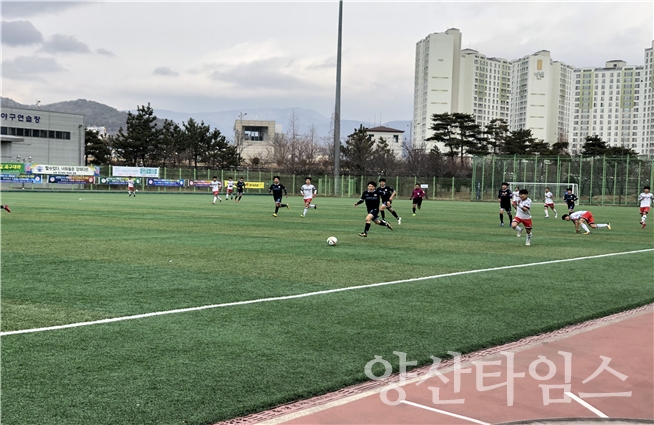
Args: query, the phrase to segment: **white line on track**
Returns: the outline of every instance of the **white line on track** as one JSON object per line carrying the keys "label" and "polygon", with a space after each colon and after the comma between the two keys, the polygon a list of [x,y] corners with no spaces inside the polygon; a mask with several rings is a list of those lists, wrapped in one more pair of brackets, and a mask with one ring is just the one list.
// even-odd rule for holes
{"label": "white line on track", "polygon": [[602,418],[609,418],[608,416],[599,410],[571,392],[565,392],[565,395],[569,396],[571,398],[594,413],[598,416]]}
{"label": "white line on track", "polygon": [[211,309],[244,305],[276,301],[288,300],[328,294],[383,286],[422,281],[450,277],[495,271],[521,268],[544,265],[609,257],[650,252],[654,251],[654,248],[605,254],[547,261],[490,268],[464,271],[409,279],[340,288],[293,295],[258,299],[235,302],[161,311],[135,315],[118,317],[86,322],[81,322],[64,325],[0,332],[0,337],[5,336],[40,332],[109,323],[166,315],[190,312]]}
{"label": "white line on track", "polygon": [[481,425],[489,425],[491,424],[476,419],[464,416],[434,408],[404,400],[402,400],[401,403],[431,411],[450,416],[465,420]]}

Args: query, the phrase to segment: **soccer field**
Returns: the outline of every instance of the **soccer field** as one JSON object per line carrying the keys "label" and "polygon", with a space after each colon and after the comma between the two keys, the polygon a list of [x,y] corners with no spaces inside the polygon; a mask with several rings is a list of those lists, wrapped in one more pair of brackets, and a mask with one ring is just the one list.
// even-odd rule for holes
{"label": "soccer field", "polygon": [[[613,230],[597,229],[590,235],[575,234],[573,224],[544,216],[540,202],[533,205],[534,234],[530,248],[508,226],[500,228],[497,203],[424,202],[416,217],[412,217],[410,200],[393,203],[403,220],[392,232],[374,224],[367,240],[356,235],[364,229],[365,206],[352,207],[356,199],[316,199],[317,207],[301,219],[302,198],[289,197],[291,208],[272,218],[274,206],[271,196],[245,196],[240,204],[229,201],[211,206],[211,195],[146,194],[129,199],[126,194],[92,193],[9,193],[1,195],[13,212],[2,211],[2,422],[8,424],[209,424],[336,389],[365,380],[364,365],[376,355],[396,361],[393,351],[405,352],[420,365],[431,364],[430,356],[447,357],[447,351],[467,352],[653,302],[652,251],[560,262],[556,260],[653,249],[653,224],[641,230],[637,207],[589,207],[598,222],[611,222]],[[267,298],[272,300],[165,314],[63,329],[14,334],[7,332]],[[492,270],[413,281],[404,280],[481,269]],[[392,281],[404,282],[342,291],[333,290]],[[274,299],[319,291],[325,292],[300,298]],[[339,238],[336,247],[326,245],[328,236]],[[545,262],[527,267],[495,268]],[[567,211],[559,202],[559,216]]]}

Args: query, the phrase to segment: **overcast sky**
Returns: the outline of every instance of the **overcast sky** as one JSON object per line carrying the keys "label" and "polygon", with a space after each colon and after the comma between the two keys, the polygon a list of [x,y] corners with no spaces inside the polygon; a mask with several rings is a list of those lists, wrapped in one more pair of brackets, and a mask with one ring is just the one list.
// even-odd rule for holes
{"label": "overcast sky", "polygon": [[[328,117],[334,109],[338,4],[337,0],[318,2],[132,2],[74,3],[2,2],[2,95],[30,105],[38,100],[45,104],[82,98],[97,101],[125,111],[150,102],[154,108],[186,112],[203,112],[268,107],[297,107],[314,109]],[[432,32],[442,32],[454,26],[462,31],[462,47],[475,49],[489,56],[516,59],[542,49],[550,50],[553,59],[578,67],[601,67],[606,60],[621,59],[636,65],[644,64],[644,49],[652,46],[654,14],[653,2],[567,2],[547,3],[525,2],[438,3],[345,1],[343,25],[342,118],[385,121],[412,119],[415,43]]]}

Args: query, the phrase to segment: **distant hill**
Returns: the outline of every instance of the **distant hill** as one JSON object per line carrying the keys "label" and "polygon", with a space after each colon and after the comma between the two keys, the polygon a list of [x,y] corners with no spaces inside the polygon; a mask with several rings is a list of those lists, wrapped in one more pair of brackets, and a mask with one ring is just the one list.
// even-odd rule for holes
{"label": "distant hill", "polygon": [[[239,118],[239,113],[248,112],[243,116],[243,120],[271,120],[281,125],[283,133],[288,130],[291,115],[294,111],[298,121],[299,133],[307,133],[310,127],[314,125],[318,137],[324,138],[329,135],[331,119],[313,110],[301,108],[254,108],[246,111],[240,110],[192,113],[171,111],[160,109],[154,109],[159,125],[163,124],[163,119],[169,119],[181,125],[190,118],[218,129],[228,138],[232,138],[234,133],[234,124]],[[116,134],[121,126],[125,128],[126,124],[127,112],[118,110],[107,105],[88,100],[80,99],[43,105],[37,109],[59,112],[81,114],[85,116],[84,126],[105,126],[109,134]],[[361,121],[341,119],[341,137],[345,137],[350,134],[361,125],[372,127],[379,125]],[[409,120],[384,122],[383,125],[405,131],[404,136],[409,139]],[[14,107],[34,110],[38,108],[34,105],[23,105],[9,98],[1,97],[1,103],[2,107]]]}

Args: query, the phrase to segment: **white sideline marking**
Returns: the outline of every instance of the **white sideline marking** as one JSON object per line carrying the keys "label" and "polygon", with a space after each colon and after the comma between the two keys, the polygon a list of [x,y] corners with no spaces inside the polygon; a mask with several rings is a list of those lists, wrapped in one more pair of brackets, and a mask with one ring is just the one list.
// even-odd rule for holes
{"label": "white sideline marking", "polygon": [[490,424],[482,421],[464,416],[434,408],[404,400],[400,402],[406,404],[420,408],[432,411],[446,415],[469,421],[481,425],[490,425]]}
{"label": "white sideline marking", "polygon": [[594,413],[598,416],[602,418],[609,418],[608,416],[599,410],[571,392],[565,392],[565,394],[576,401],[580,404],[588,409]]}
{"label": "white sideline marking", "polygon": [[235,302],[194,307],[162,311],[90,321],[55,326],[0,332],[0,337],[11,335],[40,332],[116,322],[158,316],[218,308],[294,299],[353,290],[420,281],[494,271],[568,262],[640,253],[649,252],[654,251],[654,248],[639,250],[613,253],[540,262],[464,271],[409,279],[340,288],[293,295],[258,299]]}

